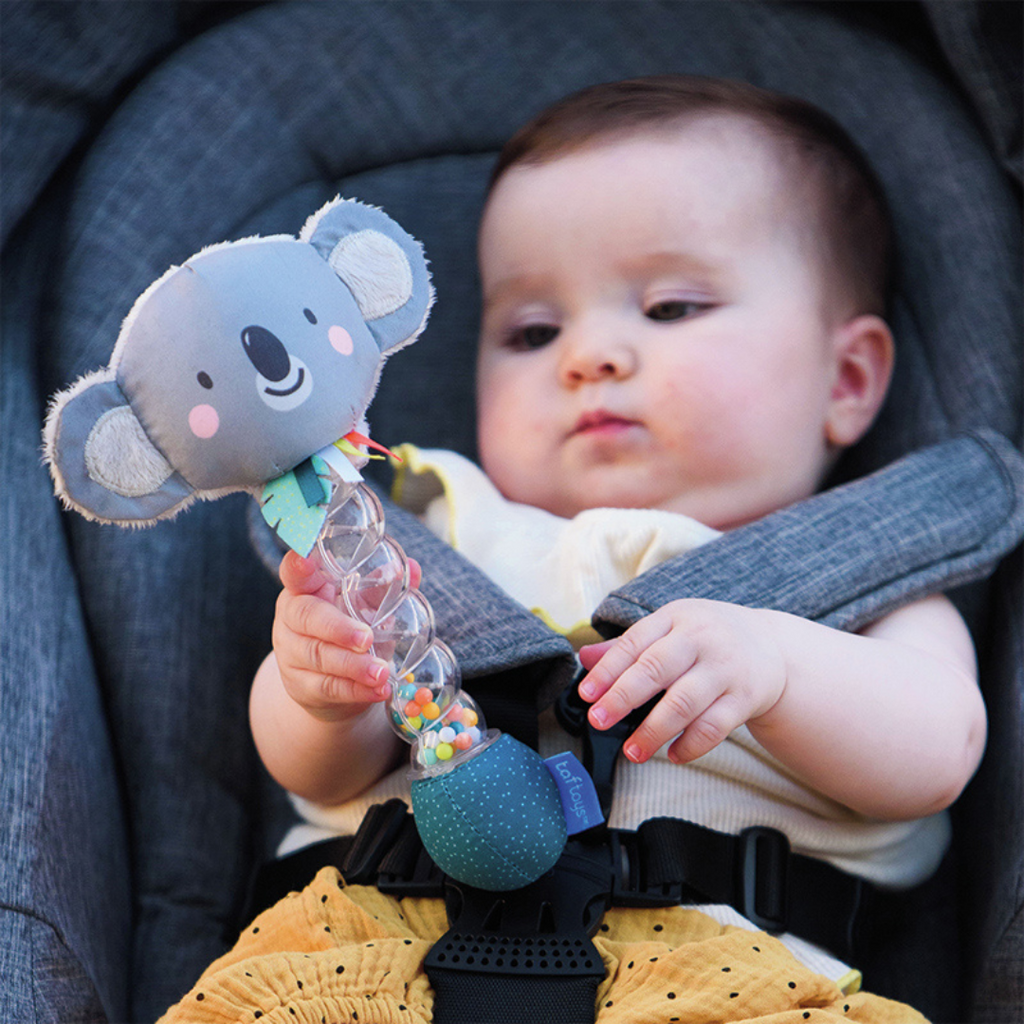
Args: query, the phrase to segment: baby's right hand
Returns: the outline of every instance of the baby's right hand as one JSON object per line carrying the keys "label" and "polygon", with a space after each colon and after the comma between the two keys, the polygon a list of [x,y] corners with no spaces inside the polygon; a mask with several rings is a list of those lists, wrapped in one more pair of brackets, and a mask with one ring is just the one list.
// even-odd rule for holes
{"label": "baby's right hand", "polygon": [[290,697],[317,718],[334,721],[354,717],[390,695],[388,663],[369,654],[374,635],[368,626],[338,609],[333,602],[335,589],[313,562],[289,551],[281,562],[280,578],[284,588],[277,601],[272,637],[276,659],[283,684]]}

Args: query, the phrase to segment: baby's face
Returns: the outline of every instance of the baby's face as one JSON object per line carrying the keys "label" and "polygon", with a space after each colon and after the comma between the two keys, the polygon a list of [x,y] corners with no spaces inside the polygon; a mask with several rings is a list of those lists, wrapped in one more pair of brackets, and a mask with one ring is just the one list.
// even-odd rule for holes
{"label": "baby's face", "polygon": [[735,526],[814,493],[829,459],[824,426],[835,371],[821,290],[811,255],[803,251],[769,157],[743,126],[718,120],[660,134],[607,140],[538,166],[516,166],[500,180],[485,212],[479,241],[484,303],[478,376],[479,446],[484,469],[506,497],[568,517],[593,507],[647,507],[678,511],[719,529]]}

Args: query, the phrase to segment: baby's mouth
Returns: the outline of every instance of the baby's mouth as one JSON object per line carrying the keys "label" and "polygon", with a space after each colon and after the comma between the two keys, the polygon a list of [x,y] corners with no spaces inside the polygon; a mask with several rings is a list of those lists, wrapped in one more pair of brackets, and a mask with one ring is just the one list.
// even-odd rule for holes
{"label": "baby's mouth", "polygon": [[607,435],[614,434],[639,425],[638,421],[602,410],[598,410],[581,414],[569,436],[588,435]]}

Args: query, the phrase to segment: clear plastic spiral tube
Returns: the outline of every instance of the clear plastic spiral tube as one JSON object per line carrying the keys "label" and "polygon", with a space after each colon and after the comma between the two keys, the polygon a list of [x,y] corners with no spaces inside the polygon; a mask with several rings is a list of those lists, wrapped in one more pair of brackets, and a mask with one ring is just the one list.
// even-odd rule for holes
{"label": "clear plastic spiral tube", "polygon": [[462,690],[457,662],[450,649],[436,637],[432,608],[420,592],[410,586],[409,563],[400,545],[385,533],[384,511],[376,495],[363,484],[332,478],[334,487],[328,513],[312,555],[337,588],[336,604],[343,612],[371,626],[374,637],[372,653],[389,664],[391,693],[386,704],[390,722],[398,736],[412,745],[411,757],[414,776],[424,777],[447,771],[475,756],[499,736],[496,730],[487,731],[483,716],[475,701]]}

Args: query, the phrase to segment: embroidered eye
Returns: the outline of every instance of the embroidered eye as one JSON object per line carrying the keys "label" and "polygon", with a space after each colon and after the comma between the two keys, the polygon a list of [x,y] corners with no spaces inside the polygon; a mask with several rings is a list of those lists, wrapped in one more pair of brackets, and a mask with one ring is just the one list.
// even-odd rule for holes
{"label": "embroidered eye", "polygon": [[213,382],[209,374],[204,371],[200,371],[197,375],[197,380],[201,387],[208,390],[213,388]]}
{"label": "embroidered eye", "polygon": [[302,311],[305,317],[311,324],[317,324],[317,318],[310,309],[306,308]]}

